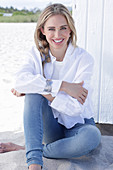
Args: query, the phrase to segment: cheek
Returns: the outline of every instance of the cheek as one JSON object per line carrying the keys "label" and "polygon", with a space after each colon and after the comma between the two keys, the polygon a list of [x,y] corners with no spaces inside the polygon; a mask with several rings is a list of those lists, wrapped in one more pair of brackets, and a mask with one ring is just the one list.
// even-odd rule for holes
{"label": "cheek", "polygon": [[72,31],[66,30],[62,32],[64,33],[63,34],[68,37],[69,35],[70,37],[70,32]]}
{"label": "cheek", "polygon": [[70,36],[70,32],[68,31],[67,30],[64,34],[65,37],[69,38]]}
{"label": "cheek", "polygon": [[47,33],[46,35],[46,39],[51,39],[53,36],[53,34],[51,33]]}

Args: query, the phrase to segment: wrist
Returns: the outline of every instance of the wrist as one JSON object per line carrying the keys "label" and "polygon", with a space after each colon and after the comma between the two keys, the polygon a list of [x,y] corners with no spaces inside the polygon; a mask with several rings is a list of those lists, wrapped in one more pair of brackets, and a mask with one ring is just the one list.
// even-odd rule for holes
{"label": "wrist", "polygon": [[60,88],[60,91],[62,91],[66,92],[67,82],[64,81],[63,80]]}

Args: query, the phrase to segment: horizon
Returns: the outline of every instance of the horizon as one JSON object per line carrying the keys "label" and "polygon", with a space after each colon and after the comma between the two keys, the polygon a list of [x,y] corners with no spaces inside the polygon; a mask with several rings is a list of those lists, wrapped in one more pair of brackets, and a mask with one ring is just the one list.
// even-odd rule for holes
{"label": "horizon", "polygon": [[[12,6],[13,8],[17,8],[18,10],[25,9],[31,10],[32,9],[37,8],[41,10],[45,8],[47,5],[55,3],[61,3],[65,5],[67,8],[67,6],[70,7],[72,6],[72,0],[66,0],[68,1],[64,0],[43,0],[45,1],[39,0],[23,0],[25,1],[21,0],[1,0],[0,5],[0,7],[6,8],[6,7],[10,8]],[[32,7],[31,5],[32,3]]]}

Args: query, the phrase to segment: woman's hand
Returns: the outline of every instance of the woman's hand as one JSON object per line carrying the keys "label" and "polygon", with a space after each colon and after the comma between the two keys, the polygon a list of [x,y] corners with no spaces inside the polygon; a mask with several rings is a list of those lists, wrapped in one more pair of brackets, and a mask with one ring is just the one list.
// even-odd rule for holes
{"label": "woman's hand", "polygon": [[[17,92],[13,87],[11,90],[11,91],[13,94],[14,95],[18,97],[24,96],[25,94]],[[53,98],[50,94],[48,95],[43,95],[45,98],[52,102],[54,98],[54,96]]]}
{"label": "woman's hand", "polygon": [[72,83],[64,82],[62,83],[60,91],[63,91],[70,95],[70,96],[76,98],[82,105],[84,103],[86,99],[88,94],[88,90],[84,88],[83,89],[83,84],[84,82],[83,81],[79,83]]}
{"label": "woman's hand", "polygon": [[55,97],[51,97],[53,96],[50,94],[46,95],[41,95],[43,96],[48,100],[51,102],[53,101]]}
{"label": "woman's hand", "polygon": [[11,90],[11,91],[13,94],[14,95],[18,97],[24,96],[25,94],[17,92],[13,87]]}

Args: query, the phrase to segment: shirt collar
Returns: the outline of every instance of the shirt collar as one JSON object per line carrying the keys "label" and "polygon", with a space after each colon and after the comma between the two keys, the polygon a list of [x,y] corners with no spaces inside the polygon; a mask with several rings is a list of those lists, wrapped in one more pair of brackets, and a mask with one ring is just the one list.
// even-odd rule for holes
{"label": "shirt collar", "polygon": [[[68,46],[63,60],[64,63],[66,59],[67,61],[68,57],[69,59],[71,54],[72,55],[74,49],[75,49],[71,42],[70,42]],[[53,64],[55,60],[56,62],[56,57],[55,57],[52,55],[50,49],[49,51],[49,55],[51,59],[51,61]]]}
{"label": "shirt collar", "polygon": [[52,64],[54,61],[56,61],[56,57],[55,57],[52,55],[50,49],[49,51],[49,55],[51,59]]}

